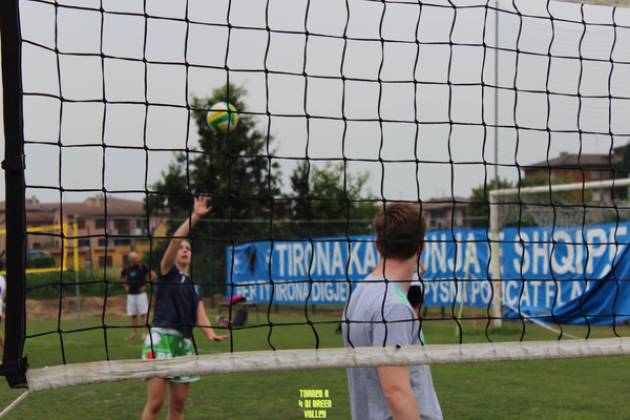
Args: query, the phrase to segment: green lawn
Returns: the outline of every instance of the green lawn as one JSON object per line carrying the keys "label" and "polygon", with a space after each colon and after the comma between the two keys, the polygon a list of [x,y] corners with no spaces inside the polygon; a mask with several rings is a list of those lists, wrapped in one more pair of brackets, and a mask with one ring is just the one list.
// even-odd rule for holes
{"label": "green lawn", "polygon": [[[451,365],[437,365],[432,368],[436,388],[446,419],[611,419],[630,419],[630,358],[613,357],[584,359]],[[298,406],[299,390],[303,388],[329,389],[333,406],[327,412],[329,419],[349,419],[345,369],[326,369],[295,372],[255,373],[207,376],[193,386],[187,407],[187,418],[256,419],[299,419],[303,417]],[[9,419],[47,418],[52,419],[138,419],[145,399],[145,384],[141,380],[116,383],[76,387],[36,393],[30,396],[11,412]],[[100,329],[78,334],[62,334],[66,358],[69,363],[105,359],[104,331]],[[61,363],[60,336],[56,333],[27,340],[26,352],[32,368]],[[273,326],[270,342],[278,349],[313,347],[315,338],[309,325],[296,326]],[[266,324],[266,315],[260,315],[264,327],[234,331],[232,342],[236,351],[268,349],[269,328]],[[138,358],[141,345],[139,341],[129,342],[124,340],[129,330],[109,327],[107,334],[109,356],[114,359]],[[424,327],[429,343],[456,343],[454,321],[426,321]],[[321,347],[338,347],[342,340],[335,332],[335,322],[316,325]],[[464,325],[464,342],[485,341],[483,321],[466,321]],[[493,341],[517,340],[521,333],[521,323],[509,323],[501,331],[492,333]],[[197,334],[200,352],[206,353],[229,351],[230,343],[207,343]],[[29,334],[56,331],[56,323],[51,321],[29,322]],[[527,323],[525,339],[555,338],[554,334]],[[304,315],[273,313],[270,320],[275,324],[302,322]],[[21,393],[2,384],[0,388],[0,405],[4,407]],[[310,318],[315,321],[335,321],[338,315],[322,312]],[[610,327],[592,330],[592,336],[611,336]],[[583,337],[587,330],[582,327],[570,327],[567,332]],[[99,325],[100,319],[81,319],[81,326]],[[76,327],[77,319],[70,319],[63,322],[64,330]],[[109,325],[124,325],[126,320],[107,319]],[[620,333],[630,335],[626,327]]]}

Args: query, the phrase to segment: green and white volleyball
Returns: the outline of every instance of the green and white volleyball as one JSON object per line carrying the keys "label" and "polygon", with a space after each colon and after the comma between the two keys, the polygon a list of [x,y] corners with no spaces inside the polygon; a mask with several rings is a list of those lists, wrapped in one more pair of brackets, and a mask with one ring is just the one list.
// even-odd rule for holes
{"label": "green and white volleyball", "polygon": [[207,114],[207,123],[217,131],[224,132],[233,131],[237,126],[239,118],[237,108],[230,103],[222,102],[218,102],[211,107]]}

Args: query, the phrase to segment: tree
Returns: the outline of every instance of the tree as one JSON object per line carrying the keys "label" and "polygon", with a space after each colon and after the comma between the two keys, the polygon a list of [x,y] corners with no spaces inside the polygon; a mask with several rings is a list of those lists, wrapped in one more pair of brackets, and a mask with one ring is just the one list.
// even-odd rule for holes
{"label": "tree", "polygon": [[286,199],[291,202],[290,214],[293,219],[300,222],[298,228],[291,233],[302,237],[335,236],[349,234],[362,234],[370,232],[370,222],[380,207],[375,202],[375,197],[365,188],[369,177],[368,172],[363,172],[356,175],[346,174],[344,183],[344,171],[343,164],[327,164],[323,167],[316,166],[311,163],[304,161],[299,164],[293,172],[290,179],[293,194]]}
{"label": "tree", "polygon": [[618,165],[616,169],[619,173],[620,176],[630,177],[630,142],[623,147],[622,158]]}
{"label": "tree", "polygon": [[[264,220],[268,219],[273,205],[273,198],[281,195],[281,173],[278,164],[271,161],[273,138],[257,129],[255,118],[247,113],[247,106],[242,99],[246,92],[243,88],[231,84],[215,90],[210,97],[192,97],[191,115],[196,124],[199,138],[198,149],[176,153],[173,161],[162,175],[162,179],[153,185],[153,192],[145,204],[150,212],[160,209],[168,209],[172,217],[169,227],[170,234],[190,213],[193,194],[209,194],[212,199],[213,215],[197,226],[193,233],[193,274],[200,283],[204,283],[209,274],[214,290],[224,290],[226,246],[242,241],[262,239],[266,231]],[[239,113],[239,125],[228,135],[216,131],[206,124],[206,111],[216,102],[228,102],[236,106]],[[152,253],[154,266],[163,254],[168,241],[162,241]],[[250,223],[258,219],[262,223]]]}
{"label": "tree", "polygon": [[503,189],[515,187],[513,183],[506,179],[499,178],[498,180],[493,180],[486,184],[483,184],[473,189],[472,192],[470,204],[467,206],[465,214],[469,226],[474,227],[488,227],[490,222],[489,217],[489,201],[490,191],[497,189]]}
{"label": "tree", "polygon": [[[213,214],[198,224],[193,231],[193,276],[200,283],[211,283],[211,291],[225,291],[226,259],[226,246],[247,241],[290,238],[304,239],[312,237],[364,233],[369,232],[369,224],[379,207],[370,193],[364,191],[368,180],[368,173],[344,176],[343,165],[328,164],[322,168],[308,162],[300,163],[290,175],[292,194],[282,193],[281,172],[279,166],[272,158],[275,152],[272,137],[256,129],[256,121],[247,111],[246,105],[242,99],[246,92],[243,88],[230,85],[214,91],[210,97],[192,98],[191,112],[199,137],[199,148],[177,153],[160,180],[153,185],[153,192],[145,202],[148,212],[167,209],[171,215],[169,230],[171,234],[182,221],[189,216],[193,195],[204,193],[212,197]],[[229,102],[237,107],[240,119],[238,126],[228,136],[213,129],[206,124],[206,111],[216,102]],[[152,265],[157,266],[168,242],[163,240],[151,250]],[[308,223],[308,221],[330,221]]]}
{"label": "tree", "polygon": [[[584,196],[584,201],[587,203],[592,200],[592,193],[588,190],[584,192],[578,190],[574,191],[552,191],[551,195],[547,192],[536,194],[529,194],[524,201],[544,205],[582,204],[582,193]],[[577,181],[567,176],[556,176],[551,181],[547,172],[540,171],[535,174],[522,179],[520,184],[522,188],[538,186],[545,186],[572,183]]]}

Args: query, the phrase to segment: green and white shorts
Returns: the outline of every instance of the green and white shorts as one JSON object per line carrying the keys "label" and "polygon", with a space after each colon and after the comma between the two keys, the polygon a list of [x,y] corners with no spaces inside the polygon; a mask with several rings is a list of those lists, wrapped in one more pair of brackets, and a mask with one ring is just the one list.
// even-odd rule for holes
{"label": "green and white shorts", "polygon": [[[191,340],[181,335],[175,330],[160,328],[151,328],[151,334],[147,335],[143,344],[142,355],[142,360],[161,359],[168,359],[183,356],[190,356],[195,355],[193,344]],[[171,376],[163,378],[171,382],[180,383],[190,383],[200,380],[200,376]]]}

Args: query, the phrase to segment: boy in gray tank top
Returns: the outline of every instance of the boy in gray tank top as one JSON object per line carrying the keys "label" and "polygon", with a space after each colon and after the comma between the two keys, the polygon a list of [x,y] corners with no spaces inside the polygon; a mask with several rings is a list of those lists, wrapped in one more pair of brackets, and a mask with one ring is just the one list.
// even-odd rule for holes
{"label": "boy in gray tank top", "polygon": [[[367,347],[398,346],[420,344],[420,326],[417,315],[407,299],[407,292],[412,278],[417,269],[418,259],[423,248],[424,226],[420,206],[408,203],[389,204],[375,219],[376,244],[381,257],[378,265],[352,293],[344,311],[342,323],[342,333],[345,347]],[[350,368],[347,372],[352,416],[353,420],[419,419],[442,419],[442,413],[434,388],[429,365],[411,366],[389,366],[374,368]]]}

